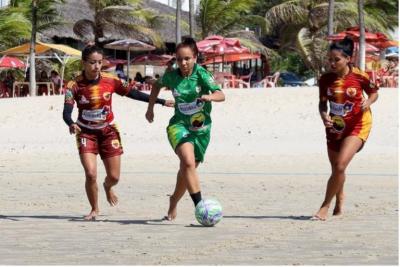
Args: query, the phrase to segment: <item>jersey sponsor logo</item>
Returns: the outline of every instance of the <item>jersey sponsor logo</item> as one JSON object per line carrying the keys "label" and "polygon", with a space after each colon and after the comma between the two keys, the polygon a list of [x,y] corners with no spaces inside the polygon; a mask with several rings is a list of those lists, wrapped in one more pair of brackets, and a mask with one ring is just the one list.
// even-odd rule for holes
{"label": "jersey sponsor logo", "polygon": [[200,99],[196,99],[196,100],[190,103],[178,103],[178,108],[180,112],[186,115],[192,115],[199,112],[203,109],[204,103],[205,102]]}
{"label": "jersey sponsor logo", "polygon": [[343,118],[344,117],[338,116],[332,116],[333,126],[332,128],[333,132],[339,133],[343,132],[343,131],[345,127],[345,122]]}
{"label": "jersey sponsor logo", "polygon": [[201,129],[204,125],[205,120],[205,116],[204,113],[200,112],[201,113],[197,113],[191,116],[190,120],[190,124],[191,124],[190,130],[195,131]]}
{"label": "jersey sponsor logo", "polygon": [[172,92],[173,96],[175,97],[179,97],[181,94],[174,88]]}
{"label": "jersey sponsor logo", "polygon": [[88,104],[89,102],[84,95],[82,95],[79,101],[79,104]]}
{"label": "jersey sponsor logo", "polygon": [[350,97],[355,97],[357,93],[357,88],[351,87],[350,87],[346,89],[346,94]]}
{"label": "jersey sponsor logo", "polygon": [[103,95],[104,100],[109,101],[111,98],[111,93],[109,92],[105,92]]}
{"label": "jersey sponsor logo", "polygon": [[338,116],[344,116],[348,113],[352,111],[354,104],[354,103],[347,101],[343,104],[340,104],[330,101],[330,113],[331,113]]}
{"label": "jersey sponsor logo", "polygon": [[107,116],[110,112],[110,108],[109,106],[105,106],[101,109],[87,110],[83,110],[82,113],[82,118],[85,120],[95,122],[101,121],[105,121]]}
{"label": "jersey sponsor logo", "polygon": [[118,139],[113,139],[111,142],[112,147],[115,149],[121,148],[120,147],[120,143]]}

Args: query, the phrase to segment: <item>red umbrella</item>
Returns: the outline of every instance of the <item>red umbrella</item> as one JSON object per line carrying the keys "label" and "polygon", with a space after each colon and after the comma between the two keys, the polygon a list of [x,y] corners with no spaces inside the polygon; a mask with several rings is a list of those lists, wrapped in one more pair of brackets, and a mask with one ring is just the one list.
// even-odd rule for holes
{"label": "red umbrella", "polygon": [[4,57],[0,58],[0,67],[7,68],[25,68],[25,66],[24,62],[17,58],[8,56],[2,56]]}
{"label": "red umbrella", "polygon": [[148,54],[144,54],[146,55],[141,55],[134,58],[131,62],[131,64],[136,65],[147,65],[158,66],[162,66],[166,65],[168,61],[169,61],[174,57],[170,55],[164,55]]}
{"label": "red umbrella", "polygon": [[225,38],[221,36],[213,35],[215,36],[210,36],[201,41],[197,42],[197,46],[200,52],[204,54],[223,55],[231,54],[248,53],[250,52],[248,48],[242,46],[239,40],[235,38]]}
{"label": "red umbrella", "polygon": [[239,54],[228,54],[224,56],[224,59],[223,58],[222,60],[222,56],[215,56],[207,57],[205,61],[202,65],[204,65],[216,63],[220,63],[224,60],[224,62],[233,62],[245,60],[258,59],[260,58],[260,55],[258,54],[245,53],[241,53]]}

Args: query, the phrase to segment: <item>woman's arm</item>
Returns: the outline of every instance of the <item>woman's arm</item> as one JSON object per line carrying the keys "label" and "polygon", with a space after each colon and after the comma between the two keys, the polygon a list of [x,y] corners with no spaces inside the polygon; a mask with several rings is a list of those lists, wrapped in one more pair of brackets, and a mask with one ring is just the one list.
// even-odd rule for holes
{"label": "woman's arm", "polygon": [[225,100],[225,96],[224,94],[221,90],[217,90],[212,93],[213,94],[206,95],[202,95],[200,99],[204,101],[222,102]]}
{"label": "woman's arm", "polygon": [[333,126],[333,122],[331,118],[328,113],[327,103],[327,99],[326,99],[323,97],[321,97],[319,103],[319,110],[320,116],[325,126],[325,127],[329,128]]}
{"label": "woman's arm", "polygon": [[145,115],[145,116],[149,123],[153,122],[154,118],[154,104],[156,103],[157,97],[160,91],[161,87],[157,82],[154,82],[152,88],[151,93],[149,97],[149,102],[146,114]]}
{"label": "woman's arm", "polygon": [[366,94],[368,95],[368,99],[364,99],[362,103],[362,109],[363,111],[368,109],[378,98],[378,92],[373,92],[375,93]]}

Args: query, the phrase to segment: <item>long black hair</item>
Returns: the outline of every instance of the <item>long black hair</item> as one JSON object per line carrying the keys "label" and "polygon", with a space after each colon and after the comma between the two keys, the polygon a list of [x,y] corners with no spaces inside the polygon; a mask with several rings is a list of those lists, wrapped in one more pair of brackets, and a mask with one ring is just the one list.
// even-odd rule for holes
{"label": "long black hair", "polygon": [[339,50],[340,51],[346,56],[352,57],[353,54],[354,44],[353,40],[348,37],[346,37],[342,40],[337,42],[332,43],[329,48],[329,51],[335,50]]}
{"label": "long black hair", "polygon": [[193,38],[189,37],[185,37],[183,41],[177,45],[176,49],[176,53],[179,49],[186,47],[189,47],[192,51],[194,56],[197,57],[198,57],[199,51],[197,47],[196,42]]}
{"label": "long black hair", "polygon": [[87,61],[90,55],[97,52],[98,53],[102,55],[104,55],[104,54],[103,50],[99,47],[95,45],[88,45],[83,49],[82,54],[82,59],[83,61]]}

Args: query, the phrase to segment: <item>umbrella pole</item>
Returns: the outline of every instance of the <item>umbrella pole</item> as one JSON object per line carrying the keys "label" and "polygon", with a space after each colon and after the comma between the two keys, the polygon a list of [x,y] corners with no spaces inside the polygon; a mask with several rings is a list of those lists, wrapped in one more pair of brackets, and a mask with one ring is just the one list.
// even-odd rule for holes
{"label": "umbrella pole", "polygon": [[129,84],[129,72],[130,58],[130,47],[128,48],[127,61],[127,81]]}

